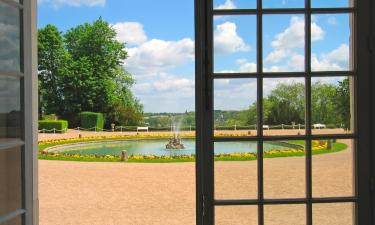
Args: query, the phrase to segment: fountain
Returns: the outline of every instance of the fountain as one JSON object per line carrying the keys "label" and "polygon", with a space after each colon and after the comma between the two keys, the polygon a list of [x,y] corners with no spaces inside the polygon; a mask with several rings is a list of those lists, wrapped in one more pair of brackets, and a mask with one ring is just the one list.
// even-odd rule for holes
{"label": "fountain", "polygon": [[184,149],[185,147],[182,143],[180,138],[178,126],[175,126],[175,125],[171,127],[171,131],[173,132],[173,137],[171,138],[170,139],[168,144],[166,144],[166,149],[173,150]]}

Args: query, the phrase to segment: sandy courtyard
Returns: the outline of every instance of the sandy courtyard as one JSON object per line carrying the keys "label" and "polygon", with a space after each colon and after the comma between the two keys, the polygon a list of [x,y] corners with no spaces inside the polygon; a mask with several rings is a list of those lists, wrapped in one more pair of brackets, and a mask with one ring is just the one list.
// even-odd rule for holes
{"label": "sandy courtyard", "polygon": [[[51,161],[39,161],[40,225],[185,225],[195,225],[195,179],[193,163],[170,163],[158,164],[94,163]],[[323,155],[313,156],[313,193],[315,197],[342,196],[352,196],[352,180],[352,152],[350,148],[342,152]],[[304,157],[265,159],[264,166],[264,186],[266,198],[304,197],[305,191],[305,166]],[[216,176],[216,199],[256,198],[257,186],[256,174],[257,166],[255,160],[245,162],[217,162],[215,166]],[[328,204],[314,205],[313,210],[314,225],[347,225],[352,224],[352,204]],[[265,206],[265,225],[299,225],[305,224],[305,205],[291,205],[277,206]],[[216,224],[227,225],[257,224],[257,208],[253,206],[216,207]]]}

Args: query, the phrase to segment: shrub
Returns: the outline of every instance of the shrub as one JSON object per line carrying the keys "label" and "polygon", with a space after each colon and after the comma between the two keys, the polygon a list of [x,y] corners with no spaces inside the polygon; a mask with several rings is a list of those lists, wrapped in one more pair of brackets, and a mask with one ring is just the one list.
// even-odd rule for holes
{"label": "shrub", "polygon": [[88,112],[84,112],[80,113],[80,127],[85,128],[83,129],[88,129],[96,127],[96,129],[100,130],[103,129],[104,125],[104,118],[102,113]]}
{"label": "shrub", "polygon": [[42,115],[42,120],[58,120],[58,118],[56,114],[51,114],[47,115]]}
{"label": "shrub", "polygon": [[66,131],[68,127],[68,121],[64,120],[40,120],[39,123],[39,130],[43,130],[44,129],[46,133],[53,133],[53,129],[57,130],[56,131],[56,133],[62,133],[66,132]]}

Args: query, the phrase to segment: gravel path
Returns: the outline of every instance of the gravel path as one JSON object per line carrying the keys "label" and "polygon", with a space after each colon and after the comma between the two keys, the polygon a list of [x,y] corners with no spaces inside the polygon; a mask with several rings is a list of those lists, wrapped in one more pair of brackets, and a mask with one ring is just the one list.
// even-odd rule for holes
{"label": "gravel path", "polygon": [[[52,161],[40,161],[39,167],[40,225],[191,225],[195,224],[195,172],[194,163],[166,163],[162,164],[122,163],[95,163]],[[352,157],[353,153],[350,146],[349,149],[338,153],[313,156],[313,188],[315,197],[339,196],[352,194]],[[303,157],[265,159],[264,166],[264,189],[266,198],[304,197],[305,193],[305,162]],[[216,198],[255,198],[257,190],[256,171],[256,161],[244,162],[217,162],[215,166],[216,174]],[[314,224],[321,225],[347,225],[352,224],[352,204],[324,204],[313,206]],[[277,206],[265,206],[265,224],[270,225],[299,225],[305,224],[305,205],[289,205]],[[229,225],[257,224],[257,207],[251,206],[238,206],[234,207],[217,207],[216,212],[216,219],[218,225]],[[349,141],[343,141],[350,145]]]}

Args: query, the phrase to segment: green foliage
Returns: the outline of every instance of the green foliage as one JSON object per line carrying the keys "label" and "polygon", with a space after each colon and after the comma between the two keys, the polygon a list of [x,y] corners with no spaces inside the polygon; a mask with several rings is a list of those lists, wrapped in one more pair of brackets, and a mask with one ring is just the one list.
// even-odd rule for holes
{"label": "green foliage", "polygon": [[83,128],[88,129],[96,127],[96,129],[100,129],[99,130],[103,129],[104,125],[104,118],[102,113],[88,112],[84,112],[80,113],[80,120],[81,122],[80,127]]}
{"label": "green foliage", "polygon": [[339,84],[336,89],[336,93],[337,93],[335,97],[336,102],[335,109],[338,113],[338,116],[342,122],[345,128],[350,129],[351,127],[351,115],[350,108],[351,110],[350,103],[350,83],[348,78],[347,78],[342,81],[339,82]]}
{"label": "green foliage", "polygon": [[53,133],[53,129],[57,130],[54,132],[59,133],[65,133],[68,127],[68,121],[64,120],[39,120],[38,125],[39,123],[39,130],[43,130],[44,129],[46,133]]}
{"label": "green foliage", "polygon": [[66,118],[70,121],[72,126],[77,126],[79,121],[76,120],[79,113],[84,111],[103,112],[106,116],[108,125],[112,123],[128,125],[134,125],[142,123],[143,107],[131,92],[131,88],[134,83],[132,75],[127,72],[123,66],[123,62],[127,56],[125,49],[125,44],[116,40],[116,31],[106,22],[100,18],[92,23],[85,23],[69,30],[65,34],[61,34],[56,27],[49,25],[39,31],[38,45],[39,65],[39,83],[41,108],[40,110],[41,114],[48,114],[55,113],[62,118]]}
{"label": "green foliage", "polygon": [[44,115],[42,116],[42,120],[58,120],[58,116],[57,118],[56,114],[51,114],[47,115]]}

